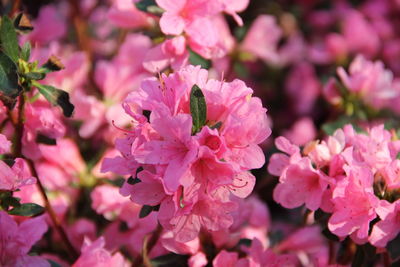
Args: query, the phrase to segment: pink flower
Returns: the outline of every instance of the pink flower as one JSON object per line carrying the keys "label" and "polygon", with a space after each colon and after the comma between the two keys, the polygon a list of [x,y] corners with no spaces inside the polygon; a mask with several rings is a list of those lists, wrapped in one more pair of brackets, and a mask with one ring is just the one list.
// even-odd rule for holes
{"label": "pink flower", "polygon": [[351,64],[349,70],[348,74],[342,67],[338,68],[337,72],[342,82],[351,93],[357,94],[368,104],[375,108],[379,109],[385,107],[392,108],[392,103],[391,101],[400,95],[400,88],[394,85],[393,80],[393,73],[389,70],[384,68],[383,63],[379,61],[373,62],[366,60],[363,56],[358,55]]}
{"label": "pink flower", "polygon": [[396,237],[400,231],[400,200],[396,200],[394,203],[390,203],[384,200],[381,200],[380,204],[376,211],[381,220],[374,225],[371,233],[369,239],[370,243],[377,247],[386,247],[387,243]]}
{"label": "pink flower", "polygon": [[276,187],[274,191],[274,200],[287,208],[294,208],[305,204],[308,209],[312,210],[316,210],[320,207],[324,191],[327,189],[328,183],[323,173],[313,168],[311,162],[308,158],[304,158],[295,164],[289,165],[283,172],[279,180],[280,182]]}
{"label": "pink flower", "polygon": [[397,189],[400,188],[400,160],[396,159],[389,164],[383,168],[382,173],[386,185],[389,190]]}
{"label": "pink flower", "polygon": [[[215,14],[219,11],[215,9],[216,5],[208,1],[202,0],[192,0],[194,1],[182,0],[175,1],[167,0],[156,0],[158,6],[165,10],[160,20],[160,27],[164,34],[179,35],[186,29],[193,27],[192,23],[194,23],[197,19],[211,15]],[[208,28],[207,25],[203,25],[206,31],[212,31],[212,28]]]}
{"label": "pink flower", "polygon": [[316,137],[316,129],[314,123],[310,117],[303,117],[295,122],[291,129],[285,132],[284,135],[287,138],[293,143],[300,146],[305,144],[312,140]]}
{"label": "pink flower", "polygon": [[0,211],[0,264],[5,267],[22,266],[31,266],[50,267],[50,263],[39,256],[29,256],[28,254],[32,246],[38,241],[39,241],[48,228],[43,216],[38,217],[26,220],[18,225],[5,211]]}
{"label": "pink flower", "polygon": [[0,161],[0,190],[5,190],[14,191],[24,186],[36,183],[36,178],[32,177],[30,173],[29,168],[25,161],[21,158],[17,158],[11,169],[4,161]]}
{"label": "pink flower", "polygon": [[75,267],[91,266],[96,267],[104,267],[108,266],[125,267],[129,266],[121,254],[117,253],[113,255],[108,251],[104,248],[105,244],[104,238],[100,236],[100,238],[93,242],[87,239],[85,240],[82,248],[80,257],[78,259],[72,266]]}
{"label": "pink flower", "polygon": [[343,19],[343,34],[349,48],[351,52],[361,53],[369,57],[373,57],[377,52],[380,46],[380,42],[379,37],[376,32],[372,26],[366,19],[363,14],[358,11],[354,10],[350,10],[344,14]]}
{"label": "pink flower", "polygon": [[1,134],[0,135],[0,154],[4,154],[9,153],[11,149],[11,145],[12,145],[10,141],[9,141],[5,135]]}
{"label": "pink flower", "polygon": [[[152,78],[143,81],[141,88],[131,93],[124,103],[125,110],[134,120],[135,129],[126,132],[126,138],[117,141],[117,149],[121,151],[122,156],[104,160],[103,169],[131,175],[141,181],[132,185],[125,184],[122,193],[130,196],[134,202],[143,205],[160,206],[158,219],[165,228],[172,231],[177,242],[187,242],[196,238],[201,228],[212,231],[228,228],[233,222],[230,214],[237,206],[230,196],[245,198],[251,193],[255,183],[255,177],[249,173],[249,169],[262,167],[265,160],[263,152],[259,146],[270,134],[265,111],[259,99],[251,96],[252,90],[239,80],[228,83],[207,78],[207,71],[193,66],[188,66],[168,76],[163,74],[159,80]],[[192,116],[190,109],[190,89],[196,84],[204,94],[207,109],[206,116],[206,124],[194,134]],[[136,170],[139,166],[145,169],[136,175]],[[147,117],[142,113],[151,113]]]}
{"label": "pink flower", "polygon": [[218,267],[233,267],[237,266],[238,258],[239,257],[237,252],[229,252],[225,250],[220,251],[222,252],[217,253],[219,254],[214,258],[213,262],[213,266]]}
{"label": "pink flower", "polygon": [[28,157],[34,159],[38,159],[40,156],[40,151],[36,142],[36,138],[39,133],[46,136],[50,138],[57,139],[63,137],[67,128],[64,125],[61,120],[61,110],[51,108],[49,102],[40,101],[36,101],[33,103],[25,105],[25,110],[26,122],[24,125],[24,133],[22,141],[23,143],[23,154]]}
{"label": "pink flower", "polygon": [[153,19],[145,13],[138,10],[135,6],[135,4],[138,0],[133,1],[129,0],[117,0],[112,2],[112,6],[108,12],[108,17],[112,23],[120,27],[127,28],[136,28],[150,26],[154,23]]}
{"label": "pink flower", "polygon": [[332,199],[334,206],[334,210],[329,220],[328,224],[329,230],[340,237],[344,237],[351,234],[355,234],[353,239],[365,242],[368,236],[369,226],[370,222],[376,218],[376,209],[378,206],[379,200],[374,194],[372,186],[373,180],[372,171],[366,166],[346,166],[345,170],[348,177],[339,181],[333,190]]}
{"label": "pink flower", "polygon": [[292,101],[294,107],[296,111],[301,114],[309,114],[311,111],[320,93],[321,89],[321,85],[316,75],[314,67],[309,63],[303,62],[294,66],[288,77],[286,81],[286,89]]}
{"label": "pink flower", "polygon": [[37,19],[33,22],[34,30],[26,37],[33,43],[46,44],[52,41],[62,38],[66,34],[67,30],[65,18],[59,11],[56,7],[52,5],[48,5],[40,9],[39,15]]}
{"label": "pink flower", "polygon": [[291,267],[298,266],[298,261],[295,255],[289,254],[282,254],[280,255],[276,254],[270,249],[265,250],[261,243],[258,239],[253,239],[249,252],[249,256],[247,258],[249,266],[272,266],[270,267],[286,266]]}
{"label": "pink flower", "polygon": [[235,1],[227,0],[218,0],[221,2],[223,10],[228,14],[232,15],[235,20],[239,26],[243,26],[243,22],[241,18],[238,16],[237,12],[241,12],[245,10],[247,7],[250,1],[251,0],[233,0]]}
{"label": "pink flower", "polygon": [[203,267],[207,265],[208,261],[206,255],[202,252],[198,252],[189,258],[188,263],[190,267]]}
{"label": "pink flower", "polygon": [[241,46],[242,50],[250,53],[256,56],[269,63],[275,64],[279,61],[279,57],[277,49],[278,42],[281,38],[282,32],[278,25],[277,25],[275,17],[267,15],[261,15],[254,21]]}
{"label": "pink flower", "polygon": [[171,65],[171,66],[175,71],[188,64],[189,54],[186,48],[186,41],[183,36],[179,36],[172,39],[169,39],[149,50],[143,63],[144,68],[149,71],[155,73],[160,72],[167,67]]}

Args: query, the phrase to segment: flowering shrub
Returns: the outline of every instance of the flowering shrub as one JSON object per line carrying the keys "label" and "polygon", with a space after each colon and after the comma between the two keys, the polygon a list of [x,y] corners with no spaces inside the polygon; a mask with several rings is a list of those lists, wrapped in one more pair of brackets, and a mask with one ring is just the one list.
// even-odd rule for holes
{"label": "flowering shrub", "polygon": [[400,144],[399,137],[400,63],[399,0],[332,1],[192,0],[62,0],[54,1],[2,0],[0,8],[0,266],[12,267],[17,266],[192,266],[296,266],[397,266],[400,261]]}

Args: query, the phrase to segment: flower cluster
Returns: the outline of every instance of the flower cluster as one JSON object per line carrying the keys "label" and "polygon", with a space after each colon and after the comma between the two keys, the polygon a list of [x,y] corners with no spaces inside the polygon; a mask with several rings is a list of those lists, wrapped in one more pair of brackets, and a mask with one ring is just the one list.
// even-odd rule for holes
{"label": "flower cluster", "polygon": [[325,141],[313,141],[306,145],[302,151],[283,137],[276,138],[276,145],[283,153],[277,153],[272,156],[268,168],[270,173],[279,176],[279,182],[274,191],[274,199],[283,206],[287,208],[301,207],[304,203],[306,208],[312,211],[321,210],[330,214],[328,225],[329,230],[342,239],[350,236],[353,241],[359,244],[369,242],[376,247],[385,247],[389,241],[396,237],[399,232],[399,188],[399,170],[400,162],[397,156],[400,151],[400,143],[394,135],[384,129],[383,125],[372,127],[366,132],[357,133],[350,124],[338,130]]}
{"label": "flower cluster", "polygon": [[390,109],[399,114],[399,109],[397,103],[400,98],[400,84],[398,80],[393,78],[393,73],[389,70],[384,68],[383,63],[380,61],[372,62],[359,55],[351,63],[347,74],[343,67],[337,68],[337,73],[340,79],[341,85],[336,84],[335,79],[331,78],[324,89],[327,99],[334,104],[340,100],[340,95],[343,90],[338,88],[338,87],[342,86],[350,92],[350,94],[363,101],[363,102],[376,110],[383,109],[383,108]]}
{"label": "flower cluster", "polygon": [[172,231],[177,241],[187,242],[197,238],[201,227],[212,232],[228,228],[234,223],[230,213],[236,209],[236,204],[232,196],[244,198],[251,193],[255,183],[255,178],[248,170],[261,167],[265,161],[264,154],[259,146],[271,133],[267,120],[266,109],[262,107],[260,99],[252,96],[253,91],[240,80],[229,82],[208,79],[208,72],[198,66],[189,66],[168,76],[162,74],[159,79],[153,78],[143,81],[139,90],[130,93],[124,103],[125,110],[134,120],[134,128],[126,133],[126,138],[116,140],[116,146],[122,156],[104,160],[102,171],[113,171],[120,174],[131,176],[121,190],[122,194],[131,196],[132,201],[138,204],[155,207],[159,205],[158,219],[164,228]]}

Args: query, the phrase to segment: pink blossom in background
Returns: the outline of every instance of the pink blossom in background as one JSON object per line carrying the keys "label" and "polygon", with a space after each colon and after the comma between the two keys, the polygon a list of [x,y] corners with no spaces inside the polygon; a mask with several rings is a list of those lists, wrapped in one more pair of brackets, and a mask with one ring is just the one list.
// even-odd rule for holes
{"label": "pink blossom in background", "polygon": [[384,68],[383,63],[378,61],[376,62],[371,62],[360,55],[353,59],[355,60],[351,63],[348,74],[341,66],[337,71],[339,78],[340,76],[341,81],[351,93],[358,94],[367,103],[378,109],[383,107],[397,109],[392,104],[391,99],[398,99],[399,95],[399,88],[393,81],[393,73],[389,70]]}
{"label": "pink blossom in background", "polygon": [[0,210],[0,261],[1,265],[6,267],[19,266],[50,266],[49,262],[39,256],[29,256],[28,254],[32,246],[42,238],[43,234],[47,232],[48,227],[42,216],[26,220],[18,225],[6,212]]}
{"label": "pink blossom in background", "polygon": [[143,12],[137,10],[134,4],[139,1],[125,0],[115,0],[112,4],[111,8],[108,12],[108,17],[112,23],[120,27],[126,28],[130,28],[149,27],[154,23],[152,18]]}
{"label": "pink blossom in background", "polygon": [[117,253],[113,255],[108,251],[104,248],[105,242],[103,237],[100,238],[93,242],[87,239],[84,242],[82,249],[82,253],[78,260],[71,266],[77,267],[90,265],[91,266],[101,267],[112,266],[123,267],[128,266],[128,264],[120,253]]}
{"label": "pink blossom in background", "polygon": [[304,117],[295,122],[292,128],[284,133],[284,136],[289,139],[292,143],[299,146],[304,145],[315,138],[316,136],[316,130],[313,121],[308,117]]}
{"label": "pink blossom in background", "polygon": [[248,52],[258,57],[267,62],[274,64],[278,63],[279,57],[277,50],[277,46],[278,42],[282,35],[282,31],[277,24],[275,17],[264,15],[260,16],[254,21],[241,46],[244,51]]}
{"label": "pink blossom in background", "polygon": [[26,37],[34,44],[46,44],[52,41],[60,39],[65,35],[67,31],[67,27],[64,14],[63,14],[53,5],[49,5],[40,9],[40,12],[38,17],[33,23],[34,30]]}

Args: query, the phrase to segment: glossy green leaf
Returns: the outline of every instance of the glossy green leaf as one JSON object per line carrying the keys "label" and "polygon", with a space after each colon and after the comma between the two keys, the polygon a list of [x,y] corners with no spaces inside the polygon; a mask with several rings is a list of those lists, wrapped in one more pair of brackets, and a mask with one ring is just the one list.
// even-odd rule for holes
{"label": "glossy green leaf", "polygon": [[139,214],[139,218],[143,218],[147,216],[153,211],[153,207],[148,205],[143,205],[141,209]]}
{"label": "glossy green leaf", "polygon": [[4,53],[0,51],[0,98],[3,102],[6,105],[10,108],[13,108],[16,102],[16,99],[22,90],[18,83],[17,67],[10,57]]}
{"label": "glossy green leaf", "polygon": [[58,105],[62,108],[64,116],[69,117],[72,115],[74,108],[69,99],[69,95],[68,93],[64,91],[48,85],[43,85],[36,82],[34,82],[33,85],[38,88],[39,92],[53,105]]}
{"label": "glossy green leaf", "polygon": [[193,127],[192,128],[192,133],[194,134],[198,132],[206,123],[207,115],[207,108],[205,98],[203,93],[200,88],[196,85],[194,85],[191,90],[190,97],[190,110],[192,118]]}
{"label": "glossy green leaf", "polygon": [[211,66],[211,61],[204,58],[195,52],[191,50],[189,50],[189,60],[191,64],[197,66],[195,65],[200,65],[201,67],[205,69],[209,69]]}
{"label": "glossy green leaf", "polygon": [[156,15],[160,15],[165,11],[159,7],[158,6],[155,0],[142,0],[136,3],[135,4],[136,8],[141,11],[151,13]]}
{"label": "glossy green leaf", "polygon": [[7,16],[3,16],[1,21],[0,30],[0,34],[1,46],[5,54],[6,54],[15,62],[17,62],[19,54],[19,49],[17,37],[17,33],[16,32],[12,21]]}
{"label": "glossy green leaf", "polygon": [[44,212],[44,208],[41,206],[34,203],[24,203],[26,204],[22,204],[19,206],[14,208],[8,212],[10,215],[29,216],[29,217],[32,216],[38,215]]}

